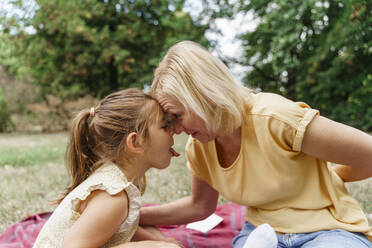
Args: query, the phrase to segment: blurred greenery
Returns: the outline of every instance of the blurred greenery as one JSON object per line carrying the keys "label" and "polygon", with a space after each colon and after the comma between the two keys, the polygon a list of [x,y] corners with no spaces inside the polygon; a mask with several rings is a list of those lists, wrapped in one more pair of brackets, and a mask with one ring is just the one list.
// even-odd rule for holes
{"label": "blurred greenery", "polygon": [[7,165],[19,166],[30,165],[45,164],[49,162],[53,162],[56,160],[60,160],[63,158],[64,152],[61,151],[61,149],[57,149],[49,146],[38,146],[40,147],[30,148],[26,150],[22,148],[14,149],[16,148],[0,148],[0,165]]}
{"label": "blurred greenery", "polygon": [[5,98],[1,86],[0,88],[0,132],[3,132],[8,130],[13,124],[10,119],[10,114],[7,102]]}
{"label": "blurred greenery", "polygon": [[[79,1],[71,0],[37,0],[37,7],[32,15],[25,15],[25,17],[2,17],[3,29],[2,37],[12,44],[8,49],[13,52],[12,59],[17,58],[16,62],[6,59],[5,64],[18,68],[27,67],[36,84],[40,85],[42,89],[42,95],[51,94],[64,98],[76,97],[89,93],[100,98],[110,92],[115,91],[121,88],[138,87],[142,88],[151,82],[153,71],[165,52],[174,42],[185,39],[194,40],[206,46],[209,44],[204,35],[209,26],[196,24],[192,19],[189,14],[182,11],[184,0],[175,0],[171,1],[161,0],[139,0],[133,1],[111,0],[83,0]],[[14,1],[13,4],[27,13],[26,4],[22,1]],[[34,32],[26,32],[26,27],[33,27]]]}
{"label": "blurred greenery", "polygon": [[44,165],[48,163],[63,163],[67,137],[65,133],[41,134],[16,134],[2,134],[0,137],[0,166],[10,165],[14,167],[25,166]]}
{"label": "blurred greenery", "polygon": [[244,59],[240,62],[253,68],[245,75],[244,82],[253,87],[258,87],[264,91],[276,92],[295,100],[305,101],[313,107],[320,110],[321,114],[336,120],[364,130],[372,130],[372,59],[372,2],[368,0],[336,0],[332,1],[314,0],[293,1],[289,0],[250,0],[240,2],[242,11],[251,11],[260,21],[255,31],[246,33],[241,36],[244,48]]}
{"label": "blurred greenery", "polygon": [[211,0],[201,1],[201,10],[195,10],[199,14],[192,17],[184,9],[187,0],[132,0],[128,1],[116,0],[64,0],[12,0],[14,7],[24,11],[25,15],[10,15],[5,11],[0,12],[0,64],[5,65],[8,73],[18,76],[27,75],[40,89],[40,102],[48,95],[54,95],[63,101],[67,98],[75,98],[88,94],[100,98],[108,93],[122,88],[133,87],[143,88],[150,85],[154,69],[168,48],[177,41],[187,39],[196,41],[207,47],[214,46],[216,41],[210,40],[205,37],[206,32],[219,32],[215,22],[222,18],[235,18],[239,13],[252,14],[258,24],[255,30],[244,33],[237,38],[243,44],[243,56],[236,58],[221,58],[225,61],[242,64],[249,68],[243,75],[244,83],[259,90],[278,93],[296,101],[304,101],[312,107],[320,110],[321,114],[337,121],[356,127],[365,131],[372,131],[372,59],[372,2],[368,0],[306,0],[302,1],[280,0]]}

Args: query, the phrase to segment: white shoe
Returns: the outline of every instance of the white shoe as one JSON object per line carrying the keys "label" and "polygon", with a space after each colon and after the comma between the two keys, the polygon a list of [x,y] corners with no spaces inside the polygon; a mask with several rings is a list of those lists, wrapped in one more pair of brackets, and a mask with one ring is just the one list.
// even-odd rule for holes
{"label": "white shoe", "polygon": [[278,242],[276,234],[273,228],[268,224],[261,224],[252,231],[248,237],[244,245],[243,244],[243,248],[277,248]]}

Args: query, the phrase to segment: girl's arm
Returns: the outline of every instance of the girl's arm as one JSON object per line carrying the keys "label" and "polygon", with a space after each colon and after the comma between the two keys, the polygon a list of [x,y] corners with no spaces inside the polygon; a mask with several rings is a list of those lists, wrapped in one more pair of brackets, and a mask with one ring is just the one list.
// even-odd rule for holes
{"label": "girl's arm", "polygon": [[179,199],[163,205],[146,207],[141,208],[140,221],[140,225],[161,225],[184,224],[204,219],[210,215],[215,211],[217,204],[219,193],[205,182],[194,176],[192,177],[191,196]]}
{"label": "girl's arm", "polygon": [[122,222],[126,219],[128,212],[128,198],[125,192],[121,192],[115,195],[111,195],[104,191],[100,190],[95,190],[84,202],[85,207],[81,215],[66,234],[63,241],[62,247],[70,248],[79,247],[100,247],[106,243],[109,239],[118,229]]}
{"label": "girl's arm", "polygon": [[332,162],[338,164],[335,168],[336,173],[346,182],[361,180],[368,178],[372,176],[372,136],[369,135],[357,129],[351,127],[331,120],[321,116],[316,116],[308,126],[305,133],[302,145],[302,151],[305,153],[320,159]]}
{"label": "girl's arm", "polygon": [[138,226],[136,232],[133,237],[131,241],[135,242],[142,241],[150,241],[148,240],[157,241],[163,241],[172,243],[176,244],[181,247],[183,247],[182,244],[175,239],[173,238],[167,237],[158,229],[154,226]]}
{"label": "girl's arm", "polygon": [[114,248],[181,248],[179,247],[183,248],[183,246],[180,246],[172,243],[159,241],[143,241],[139,242],[131,242],[120,245],[113,247]]}
{"label": "girl's arm", "polygon": [[[111,195],[101,189],[93,192],[84,203],[85,208],[79,218],[65,236],[62,247],[76,248],[74,247],[84,248],[101,247],[107,242],[118,229],[123,221],[127,218],[128,212],[128,198],[125,192],[121,192],[115,195]],[[114,247],[121,248],[163,248],[178,248],[183,246],[169,242],[165,239],[164,241],[152,241],[130,242]]]}

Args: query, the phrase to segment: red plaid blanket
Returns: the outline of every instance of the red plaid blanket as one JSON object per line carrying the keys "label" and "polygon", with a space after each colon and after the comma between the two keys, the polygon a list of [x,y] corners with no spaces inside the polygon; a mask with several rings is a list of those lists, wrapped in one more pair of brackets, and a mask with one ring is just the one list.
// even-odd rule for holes
{"label": "red plaid blanket", "polygon": [[[194,230],[186,229],[186,225],[168,226],[160,226],[159,228],[166,236],[175,238],[181,242],[186,248],[226,248],[231,247],[231,239],[240,232],[245,220],[245,208],[241,206],[231,203],[217,206],[215,213],[223,218],[223,221],[216,227],[207,233],[205,234]],[[33,215],[23,220],[8,227],[4,233],[0,235],[0,248],[31,248],[40,230],[51,214],[50,212]]]}

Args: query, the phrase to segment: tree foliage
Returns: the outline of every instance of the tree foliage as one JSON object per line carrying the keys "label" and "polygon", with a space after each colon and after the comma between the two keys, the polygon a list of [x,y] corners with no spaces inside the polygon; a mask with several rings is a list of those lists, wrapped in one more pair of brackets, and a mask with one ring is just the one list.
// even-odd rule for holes
{"label": "tree foliage", "polygon": [[[188,39],[207,45],[208,41],[203,37],[208,25],[197,25],[188,14],[181,10],[185,0],[175,0],[171,1],[161,0],[63,0],[36,0],[38,8],[30,18],[19,21],[14,26],[14,21],[4,25],[13,42],[19,44],[17,51],[17,57],[26,62],[36,83],[40,85],[44,94],[50,93],[63,97],[74,97],[89,93],[99,97],[120,88],[135,87],[142,87],[151,82],[153,71],[162,56],[170,45],[179,40]],[[31,33],[23,31],[25,25],[32,25],[35,32]],[[16,1],[17,6],[22,7],[22,1]]]}
{"label": "tree foliage", "polygon": [[320,110],[321,114],[365,130],[372,130],[372,2],[368,0],[334,0],[330,1],[318,0],[305,0],[301,1],[283,0],[251,0],[241,5],[243,11],[253,11],[256,18],[261,20],[255,31],[247,33],[241,36],[243,42],[245,59],[244,64],[251,66],[252,70],[244,78],[245,83],[263,90],[280,93],[294,100],[301,100]]}

